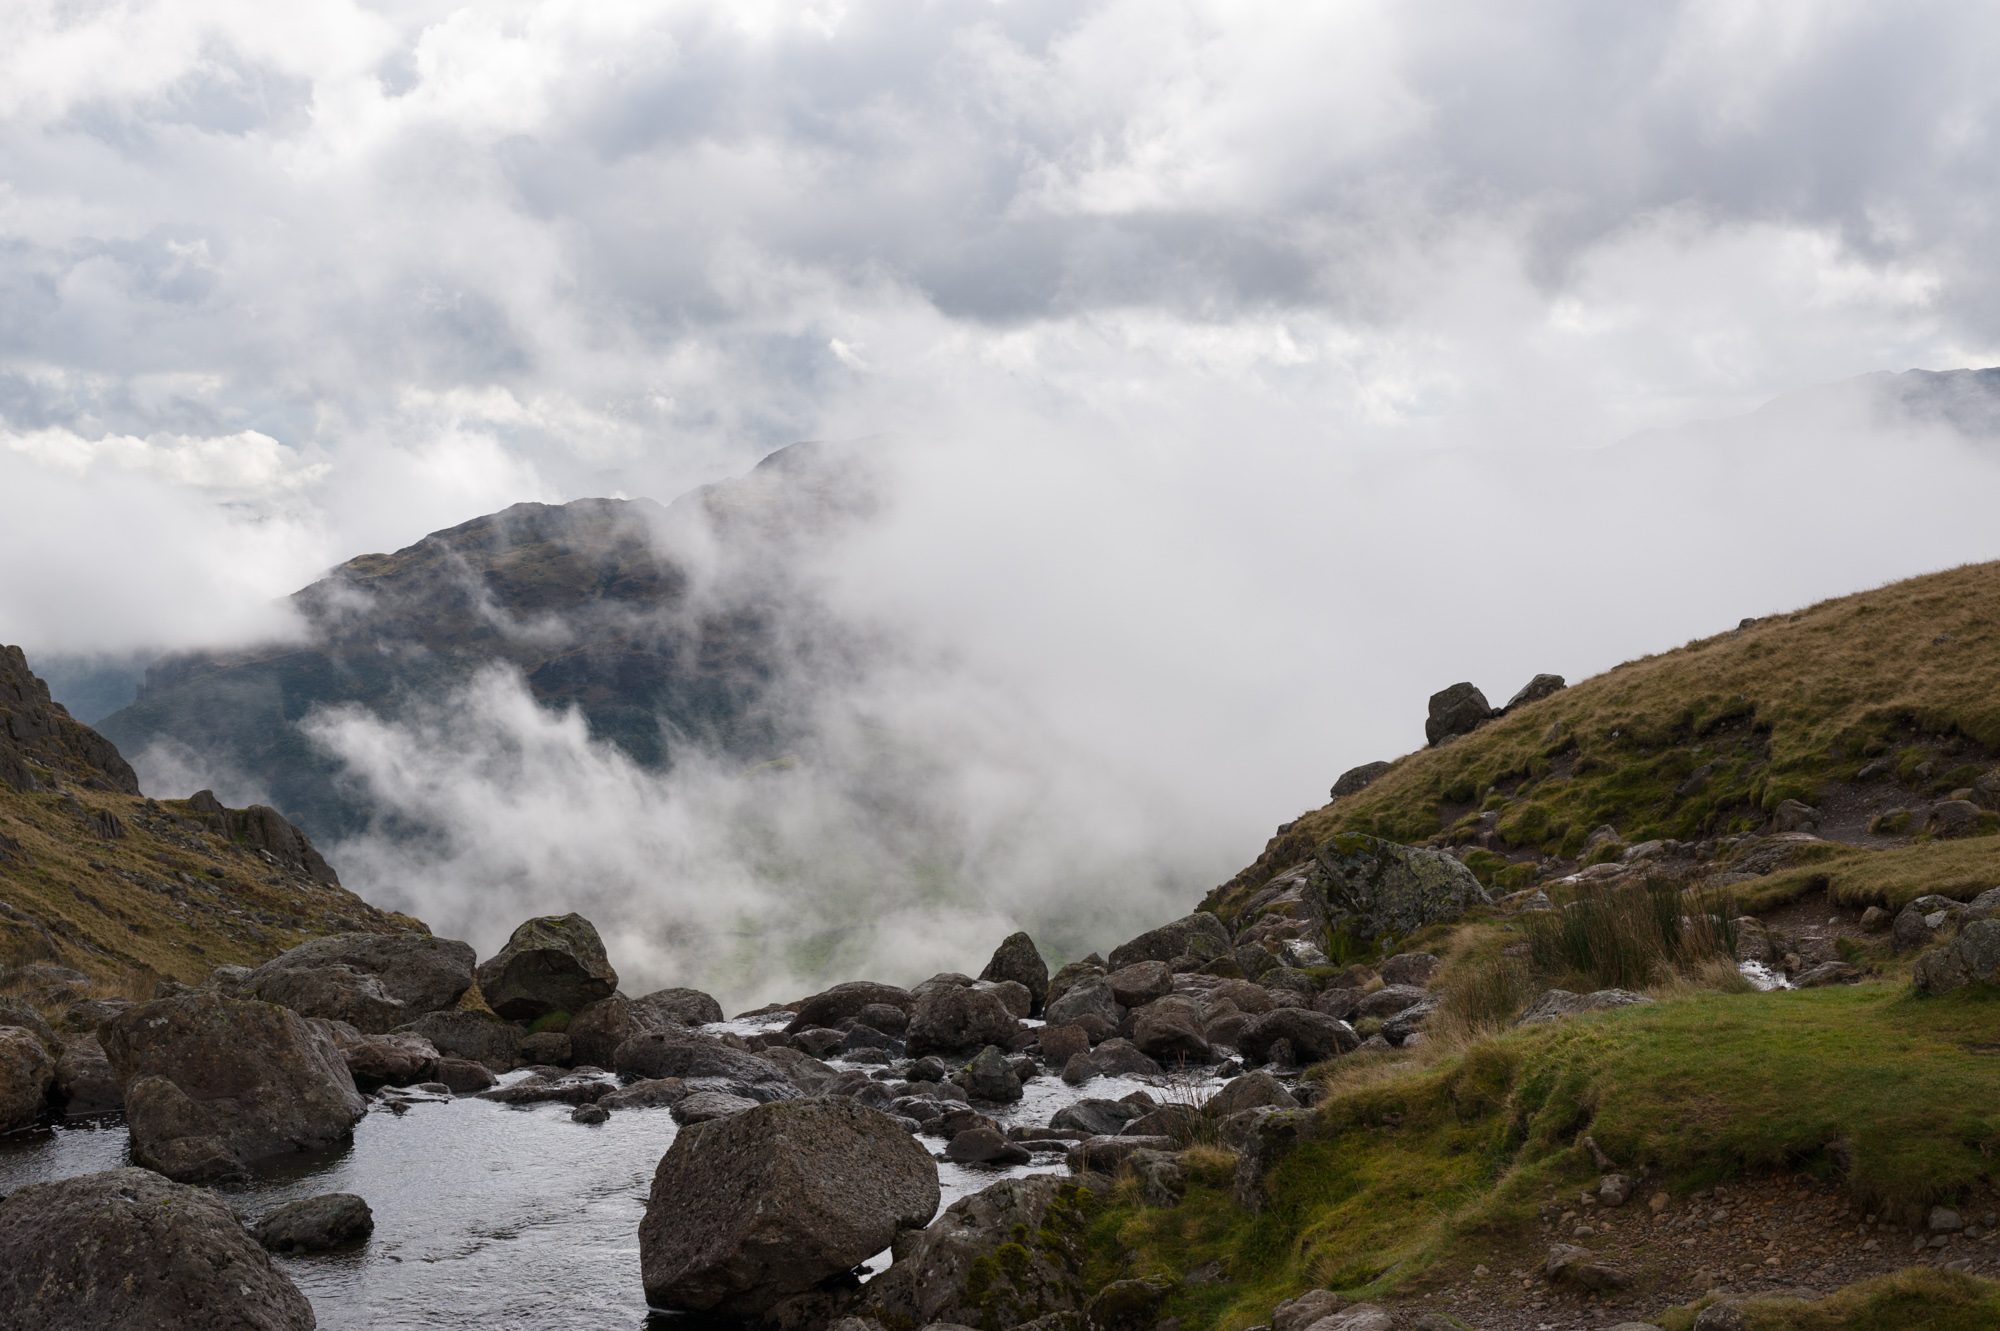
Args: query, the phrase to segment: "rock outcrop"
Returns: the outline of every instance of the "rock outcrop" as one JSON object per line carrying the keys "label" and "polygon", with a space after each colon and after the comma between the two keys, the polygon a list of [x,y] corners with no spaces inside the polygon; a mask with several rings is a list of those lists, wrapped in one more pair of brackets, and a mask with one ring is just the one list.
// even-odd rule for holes
{"label": "rock outcrop", "polygon": [[145,1169],[126,1168],[22,1188],[0,1201],[0,1326],[45,1331],[106,1331],[110,1328],[144,1328],[148,1331],[310,1331],[316,1323],[311,1307],[219,1199],[204,1190],[175,1183]]}
{"label": "rock outcrop", "polygon": [[1488,903],[1488,895],[1475,876],[1458,860],[1437,850],[1408,846],[1360,834],[1341,834],[1319,844],[1301,897],[1308,913],[1322,933],[1365,941],[1405,937],[1426,925],[1457,919],[1473,906]]}
{"label": "rock outcrop", "polygon": [[384,1034],[426,1013],[453,1008],[473,982],[474,950],[466,943],[415,933],[393,934],[344,933],[308,940],[255,969],[239,986],[238,996],[278,1003],[304,1015],[346,1022],[364,1033]]}
{"label": "rock outcrop", "polygon": [[488,1006],[501,1017],[517,1021],[533,1021],[553,1013],[573,1013],[616,992],[618,976],[610,964],[596,929],[583,916],[574,913],[533,918],[518,926],[500,952],[477,967],[477,980]]}
{"label": "rock outcrop", "polygon": [[345,1143],[366,1106],[331,1035],[294,1012],[275,1005],[196,992],[139,1005],[106,1023],[101,1032],[106,1054],[123,1083],[133,1160],[181,1181],[210,1181],[241,1176],[253,1166],[299,1152],[320,1150]]}
{"label": "rock outcrop", "polygon": [[928,1153],[888,1116],[848,1100],[826,1099],[767,1105],[684,1128],[658,1165],[640,1235],[641,1264],[648,1301],[660,1308],[750,1317],[843,1274],[884,1248],[902,1231],[929,1223],[940,1199],[936,1165]]}

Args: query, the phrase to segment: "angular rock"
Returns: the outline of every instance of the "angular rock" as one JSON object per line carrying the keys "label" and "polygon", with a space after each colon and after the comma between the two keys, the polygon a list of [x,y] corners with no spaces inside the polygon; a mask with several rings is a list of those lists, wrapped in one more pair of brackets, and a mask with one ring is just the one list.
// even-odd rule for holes
{"label": "angular rock", "polygon": [[436,1075],[440,1056],[435,1046],[420,1036],[404,1034],[364,1036],[340,1043],[341,1051],[357,1088],[364,1091],[384,1086],[408,1086],[431,1079]]}
{"label": "angular rock", "polygon": [[788,1093],[797,1094],[784,1070],[769,1058],[739,1050],[713,1038],[684,1029],[649,1032],[632,1038],[619,1047],[614,1056],[614,1070],[622,1076],[650,1079],[667,1078],[719,1078],[754,1086],[782,1085]]}
{"label": "angular rock", "polygon": [[1084,1233],[1091,1198],[1076,1182],[1056,1175],[1006,1179],[956,1202],[926,1229],[909,1231],[897,1238],[891,1268],[868,1282],[855,1313],[888,1326],[921,1327],[941,1322],[986,1328],[1009,1328],[1042,1318],[1068,1316],[1079,1322],[1084,1300]]}
{"label": "angular rock", "polygon": [[1145,933],[1112,950],[1108,969],[1114,972],[1138,962],[1149,961],[1171,962],[1180,957],[1194,957],[1206,960],[1222,956],[1230,950],[1229,930],[1216,915],[1203,911],[1199,911]]}
{"label": "angular rock", "polygon": [[1020,1100],[1023,1094],[1021,1082],[1001,1050],[989,1044],[967,1065],[962,1084],[972,1099],[1000,1103],[1009,1103]]}
{"label": "angular rock", "polygon": [[398,1035],[414,1034],[430,1042],[443,1058],[478,1062],[494,1072],[505,1072],[519,1066],[518,1048],[522,1032],[518,1027],[477,1012],[468,1011],[431,1012],[391,1032]]}
{"label": "angular rock", "polygon": [[1341,834],[1319,844],[1301,898],[1316,926],[1326,934],[1365,941],[1404,937],[1429,924],[1455,920],[1475,905],[1488,904],[1489,897],[1476,878],[1460,861],[1439,851],[1403,845],[1359,834]]}
{"label": "angular rock", "polygon": [[638,1081],[608,1094],[597,1102],[608,1110],[659,1108],[670,1108],[696,1091],[682,1078],[659,1078]]}
{"label": "angular rock", "polygon": [[956,1163],[1008,1167],[1030,1163],[1031,1152],[1008,1140],[996,1129],[986,1126],[974,1126],[954,1134],[944,1152],[945,1158]]}
{"label": "angular rock", "polygon": [[1934,837],[1945,839],[1972,836],[1980,831],[1982,809],[1970,800],[1954,799],[1942,801],[1932,806],[1926,818],[1926,828]]}
{"label": "angular rock", "polygon": [[1030,1015],[1038,1014],[1046,1003],[1050,976],[1046,963],[1026,932],[1016,932],[1002,942],[978,977],[981,981],[1013,981],[1026,986],[1032,1001]]}
{"label": "angular rock", "polygon": [[1913,972],[1913,982],[1916,992],[1923,995],[1938,995],[1973,986],[1990,987],[2000,983],[2000,919],[1977,919],[1965,926],[1950,943],[1931,949],[1918,957]]}
{"label": "angular rock", "polygon": [[19,1027],[32,1032],[52,1059],[62,1054],[65,1044],[37,1009],[22,999],[0,995],[0,1027]]}
{"label": "angular rock", "polygon": [[33,1126],[44,1112],[55,1077],[56,1065],[48,1050],[32,1031],[20,1026],[0,1026],[0,1135]]}
{"label": "angular rock", "polygon": [[1083,1098],[1058,1110],[1050,1121],[1051,1128],[1080,1131],[1092,1136],[1116,1136],[1124,1130],[1125,1126],[1143,1115],[1144,1107],[1124,1101],[1095,1098]]}
{"label": "angular rock", "polygon": [[22,1188],[0,1201],[0,1326],[45,1331],[107,1331],[114,1327],[148,1331],[310,1331],[316,1323],[310,1305],[218,1198],[203,1190],[174,1183],[146,1169],[125,1168]]}
{"label": "angular rock", "polygon": [[1058,970],[1051,978],[1044,1006],[1053,1004],[1076,983],[1085,978],[1102,978],[1106,973],[1106,967],[1094,957],[1083,961],[1068,963]]}
{"label": "angular rock", "polygon": [[724,1014],[717,1000],[706,992],[688,987],[669,987],[630,1000],[632,1011],[636,1019],[649,1024],[648,1028],[660,1028],[666,1025],[697,1026],[724,1021]]}
{"label": "angular rock", "polygon": [[1428,744],[1435,746],[1448,739],[1471,732],[1497,714],[1481,691],[1468,682],[1460,682],[1432,695],[1429,700],[1425,731]]}
{"label": "angular rock", "polygon": [[1174,992],[1174,973],[1164,961],[1146,961],[1132,964],[1112,972],[1105,979],[1118,1003],[1127,1008],[1137,1008]]}
{"label": "angular rock", "polygon": [[961,1053],[990,1045],[1010,1047],[1021,1026],[996,993],[989,990],[941,985],[924,992],[915,1002],[906,1036],[907,1052],[912,1056]]}
{"label": "angular rock", "polygon": [[1509,712],[1560,692],[1567,686],[1563,676],[1549,673],[1538,673],[1509,700],[1504,710]]}
{"label": "angular rock", "polygon": [[519,1043],[519,1057],[522,1064],[563,1067],[573,1063],[571,1039],[565,1031],[546,1030],[528,1033]]}
{"label": "angular rock", "polygon": [[1156,1076],[1164,1072],[1159,1063],[1141,1051],[1130,1041],[1120,1038],[1103,1041],[1089,1057],[1099,1073],[1108,1076]]}
{"label": "angular rock", "polygon": [[1588,1250],[1570,1244],[1557,1244],[1551,1248],[1544,1262],[1543,1273],[1552,1282],[1568,1284],[1595,1293],[1605,1293],[1622,1289],[1631,1284],[1631,1277],[1621,1270],[1600,1261]]}
{"label": "angular rock", "polygon": [[1030,1018],[1035,1009],[1034,1001],[1031,993],[1026,986],[1016,981],[976,981],[975,988],[995,995],[1010,1014],[1018,1020]]}
{"label": "angular rock", "polygon": [[1038,1034],[1038,1041],[1044,1058],[1051,1066],[1060,1068],[1070,1057],[1088,1052],[1090,1045],[1088,1032],[1080,1025],[1045,1025]]}
{"label": "angular rock", "polygon": [[869,1006],[879,1004],[891,1006],[907,1014],[915,1005],[915,997],[910,991],[897,986],[870,981],[844,982],[804,1000],[798,1006],[798,1014],[787,1028],[787,1032],[818,1027],[837,1028]]}
{"label": "angular rock", "polygon": [[1299,1102],[1278,1079],[1263,1071],[1251,1071],[1230,1079],[1203,1107],[1212,1118],[1220,1118],[1245,1110],[1268,1106],[1278,1108],[1299,1108]]}
{"label": "angular rock", "polygon": [[67,1118],[84,1118],[123,1112],[124,1102],[122,1084],[96,1036],[75,1036],[68,1041],[56,1063],[51,1097]]}
{"label": "angular rock", "polygon": [[697,1091],[675,1101],[671,1107],[672,1116],[677,1123],[688,1125],[703,1123],[731,1116],[757,1107],[758,1101],[718,1091]]}
{"label": "angular rock", "polygon": [[1216,1061],[1204,1032],[1194,1000],[1178,995],[1171,995],[1150,1003],[1131,1015],[1131,1042],[1140,1052],[1163,1066],[1171,1067],[1186,1064],[1200,1065]]}
{"label": "angular rock", "polygon": [[275,1002],[306,1015],[348,1022],[364,1033],[385,1033],[428,1012],[453,1008],[473,982],[474,950],[463,942],[414,933],[392,934],[346,933],[311,939],[256,968],[237,987],[237,996]]}
{"label": "angular rock", "polygon": [[640,1235],[642,1274],[649,1303],[662,1308],[749,1317],[844,1273],[889,1245],[900,1231],[930,1222],[940,1198],[935,1164],[927,1152],[888,1116],[846,1100],[804,1100],[764,1106],[682,1130],[658,1165]]}
{"label": "angular rock", "polygon": [[582,916],[572,913],[561,916],[533,917],[517,927],[502,950],[477,968],[477,981],[488,1006],[503,1019],[531,1022],[555,1012],[572,1013],[610,996],[617,990],[617,975],[608,960],[598,931]]}
{"label": "angular rock", "polygon": [[1429,984],[1441,965],[1441,960],[1435,954],[1417,952],[1399,954],[1386,959],[1379,968],[1384,985],[1425,987]]}
{"label": "angular rock", "polygon": [[1253,1018],[1240,1035],[1237,1046],[1249,1062],[1264,1062],[1272,1059],[1279,1042],[1287,1043],[1302,1065],[1326,1060],[1351,1051],[1360,1045],[1359,1037],[1346,1022],[1309,1009],[1279,1008]]}
{"label": "angular rock", "polygon": [[1362,996],[1356,1005],[1356,1011],[1361,1018],[1387,1019],[1423,1001],[1428,995],[1424,989],[1414,986],[1394,984],[1385,984],[1382,988]]}
{"label": "angular rock", "polygon": [[1336,800],[1358,792],[1372,784],[1391,769],[1392,764],[1384,761],[1377,761],[1356,766],[1345,771],[1336,780],[1330,790],[1330,798]]}
{"label": "angular rock", "polygon": [[104,1025],[101,1035],[106,1054],[124,1084],[133,1160],[178,1180],[212,1180],[239,1176],[257,1164],[295,1153],[320,1150],[346,1143],[366,1106],[333,1039],[290,1009],[199,992],[140,1005]]}
{"label": "angular rock", "polygon": [[1950,898],[1935,894],[1928,894],[1908,902],[1897,914],[1892,927],[1892,938],[1897,951],[1907,951],[1929,945],[1941,930],[1956,922],[1965,911],[1964,905]]}
{"label": "angular rock", "polygon": [[1082,1024],[1088,1029],[1115,1029],[1123,1019],[1124,1013],[1108,983],[1102,976],[1089,975],[1080,977],[1061,992],[1046,1008],[1045,1018],[1049,1025]]}
{"label": "angular rock", "polygon": [[250,1230],[259,1244],[269,1251],[286,1254],[295,1254],[333,1251],[364,1242],[374,1230],[373,1212],[364,1199],[352,1194],[330,1193],[282,1205],[260,1217]]}

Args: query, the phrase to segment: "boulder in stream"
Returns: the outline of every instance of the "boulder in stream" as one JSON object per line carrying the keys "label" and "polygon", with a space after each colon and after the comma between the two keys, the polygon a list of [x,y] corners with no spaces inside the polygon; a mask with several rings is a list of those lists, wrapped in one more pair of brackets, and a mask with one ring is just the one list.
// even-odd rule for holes
{"label": "boulder in stream", "polygon": [[574,913],[531,918],[517,927],[502,950],[477,968],[477,979],[488,1006],[503,1019],[531,1022],[554,1013],[573,1013],[616,992],[618,975],[609,962],[596,928],[587,920]]}

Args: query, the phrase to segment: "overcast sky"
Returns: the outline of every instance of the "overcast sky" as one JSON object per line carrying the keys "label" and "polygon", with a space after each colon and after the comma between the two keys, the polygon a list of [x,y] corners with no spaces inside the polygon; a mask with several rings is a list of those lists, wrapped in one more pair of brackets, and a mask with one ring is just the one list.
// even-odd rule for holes
{"label": "overcast sky", "polygon": [[2000,362],[1995,240],[2000,10],[1957,3],[1338,4],[1124,3],[414,3],[0,3],[0,638],[42,652],[184,645],[271,631],[270,601],[333,563],[520,500],[681,492],[796,438],[885,438],[907,501],[847,572],[850,595],[939,638],[1122,788],[1199,827],[1208,863],[1242,862],[1248,837],[1309,802],[1342,767],[1417,743],[1424,694],[1468,675],[1501,699],[1537,668],[1577,676],[1760,613],[1957,560],[1996,557],[1992,457],[1835,418],[1758,446],[1610,442],[1872,371]]}

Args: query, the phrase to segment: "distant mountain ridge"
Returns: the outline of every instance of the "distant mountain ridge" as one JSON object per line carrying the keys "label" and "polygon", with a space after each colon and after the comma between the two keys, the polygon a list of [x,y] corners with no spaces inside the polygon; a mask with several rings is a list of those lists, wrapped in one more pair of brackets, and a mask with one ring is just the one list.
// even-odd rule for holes
{"label": "distant mountain ridge", "polygon": [[99,723],[105,735],[134,756],[162,744],[221,785],[246,783],[323,842],[356,832],[384,814],[341,783],[338,765],[299,726],[318,708],[352,704],[384,716],[443,694],[484,666],[506,663],[519,671],[537,702],[580,708],[594,736],[614,743],[645,767],[665,766],[684,742],[755,760],[776,755],[779,726],[762,703],[780,650],[799,651],[797,622],[780,622],[797,599],[800,552],[873,502],[864,471],[852,458],[817,445],[795,445],[770,456],[744,476],[703,488],[665,506],[647,499],[584,499],[561,505],[525,503],[433,533],[401,551],[355,557],[291,598],[308,630],[305,639],[222,653],[183,653],[153,663],[136,700]]}

